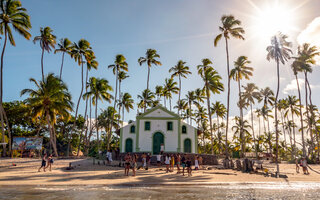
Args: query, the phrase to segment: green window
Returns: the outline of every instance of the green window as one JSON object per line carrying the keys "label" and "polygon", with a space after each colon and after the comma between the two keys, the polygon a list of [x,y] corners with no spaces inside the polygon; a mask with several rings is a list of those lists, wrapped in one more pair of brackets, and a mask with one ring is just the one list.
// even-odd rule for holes
{"label": "green window", "polygon": [[145,123],[145,129],[146,131],[150,131],[151,129],[151,122],[147,121]]}
{"label": "green window", "polygon": [[130,128],[130,133],[135,133],[135,126],[133,124]]}
{"label": "green window", "polygon": [[187,129],[185,125],[183,125],[182,128],[182,132],[183,134],[187,134]]}
{"label": "green window", "polygon": [[172,131],[173,129],[173,122],[167,122],[167,129],[168,131]]}

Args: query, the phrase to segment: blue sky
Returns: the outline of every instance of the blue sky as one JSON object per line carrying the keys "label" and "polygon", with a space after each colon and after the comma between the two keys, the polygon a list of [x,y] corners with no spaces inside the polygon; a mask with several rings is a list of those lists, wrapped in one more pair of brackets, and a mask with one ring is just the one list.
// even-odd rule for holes
{"label": "blue sky", "polygon": [[[266,61],[266,47],[269,41],[269,37],[262,37],[263,30],[262,21],[257,21],[257,8],[264,10],[270,3],[278,1],[254,0],[164,0],[159,1],[153,0],[96,0],[92,1],[78,0],[28,0],[22,2],[31,17],[31,22],[33,27],[31,31],[32,37],[39,35],[40,27],[50,26],[53,30],[58,39],[66,37],[75,42],[82,38],[87,39],[91,44],[95,52],[100,65],[98,71],[91,71],[90,75],[107,79],[114,86],[115,80],[111,70],[106,67],[113,62],[116,54],[123,54],[127,59],[129,66],[129,78],[123,82],[122,91],[130,93],[136,101],[138,95],[146,88],[147,66],[140,67],[137,61],[139,57],[144,56],[146,49],[151,48],[156,49],[161,57],[162,66],[151,68],[150,88],[164,84],[164,79],[170,76],[168,70],[177,63],[179,59],[185,60],[193,74],[182,81],[182,97],[186,94],[188,90],[193,90],[203,85],[196,71],[196,67],[203,58],[209,58],[213,60],[215,69],[219,72],[226,85],[226,63],[224,42],[217,47],[212,46],[214,38],[217,34],[222,14],[232,14],[243,22],[243,26],[246,31],[246,41],[230,40],[230,57],[231,69],[234,60],[239,56],[246,55],[252,62],[251,66],[255,69],[253,78],[248,82],[254,82],[260,87],[268,86],[276,91],[276,74],[275,63]],[[26,40],[15,34],[17,47],[8,46],[5,57],[4,82],[4,101],[21,100],[26,97],[20,97],[20,90],[34,86],[28,81],[31,77],[41,79],[41,68],[40,64],[41,50],[38,44]],[[306,29],[307,25],[318,16],[319,1],[311,1],[285,0],[281,1],[292,13],[294,28],[287,33],[293,43],[294,51],[297,46],[297,36]],[[67,84],[73,96],[73,102],[77,99],[80,93],[80,67],[67,56],[65,60],[63,79]],[[45,73],[52,72],[58,74],[61,63],[61,54],[45,53],[44,64]],[[281,66],[281,92],[280,97],[285,97],[283,90],[289,85],[293,78],[289,65]],[[310,81],[314,88],[314,103],[319,105],[319,79],[319,69],[315,68],[313,73],[310,77]],[[231,84],[231,115],[238,115],[238,110],[236,106],[237,98],[237,90],[236,83]],[[226,92],[219,95],[214,95],[211,100],[226,102]],[[136,114],[136,109],[125,115],[125,120],[134,119]],[[297,94],[293,87],[285,91],[289,94]],[[84,113],[84,103],[82,102],[80,108],[80,113]],[[108,104],[101,104],[100,108],[106,108]],[[172,101],[177,101],[177,94]]]}

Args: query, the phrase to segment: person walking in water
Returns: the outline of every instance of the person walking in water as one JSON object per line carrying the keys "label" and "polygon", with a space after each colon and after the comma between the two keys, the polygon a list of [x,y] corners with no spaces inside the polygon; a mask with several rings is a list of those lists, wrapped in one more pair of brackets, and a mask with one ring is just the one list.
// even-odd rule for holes
{"label": "person walking in water", "polygon": [[42,156],[42,161],[41,166],[38,170],[39,173],[42,167],[44,172],[45,172],[45,171],[47,159],[47,154],[44,154],[43,158]]}

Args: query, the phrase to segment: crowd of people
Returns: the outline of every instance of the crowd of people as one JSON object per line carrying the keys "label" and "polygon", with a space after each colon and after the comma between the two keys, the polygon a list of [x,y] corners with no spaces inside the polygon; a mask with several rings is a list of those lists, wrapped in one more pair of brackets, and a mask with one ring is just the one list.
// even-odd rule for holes
{"label": "crowd of people", "polygon": [[[159,167],[163,165],[165,165],[166,169],[166,173],[173,172],[174,172],[176,165],[177,170],[177,174],[183,173],[181,174],[185,177],[185,170],[188,176],[192,176],[192,167],[193,162],[191,161],[191,157],[184,154],[176,154],[178,155],[170,154],[164,154],[161,152],[160,154],[156,155],[157,166]],[[134,177],[136,174],[136,170],[142,168],[146,170],[148,170],[149,167],[151,162],[151,157],[149,153],[143,153],[140,158],[141,158],[141,164],[139,167],[138,164],[139,156],[136,154],[127,153],[124,158],[124,162],[125,174],[127,177],[129,174],[130,169],[132,169],[133,175]],[[194,156],[194,170],[198,170],[201,168],[203,160],[201,156]]]}

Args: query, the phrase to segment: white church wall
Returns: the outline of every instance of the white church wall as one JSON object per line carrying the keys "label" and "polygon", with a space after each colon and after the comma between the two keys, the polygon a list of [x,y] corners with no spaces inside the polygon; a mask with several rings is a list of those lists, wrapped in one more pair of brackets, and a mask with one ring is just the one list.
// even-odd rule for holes
{"label": "white church wall", "polygon": [[[122,138],[121,145],[122,143],[121,150],[122,153],[125,152],[125,147],[126,139],[131,138],[133,141],[133,153],[136,149],[135,150],[136,144],[136,139],[137,129],[136,122],[132,122],[132,123],[127,125],[122,128]],[[135,127],[135,133],[130,133],[130,129],[133,124]]]}
{"label": "white church wall", "polygon": [[185,125],[187,129],[187,133],[185,134],[181,132],[181,152],[184,152],[184,143],[185,139],[189,138],[191,141],[191,147],[192,153],[196,153],[195,144],[195,128],[183,122],[182,121],[181,126],[184,125]]}
{"label": "white church wall", "polygon": [[144,116],[145,117],[172,117],[172,115],[160,109],[158,109]]}

